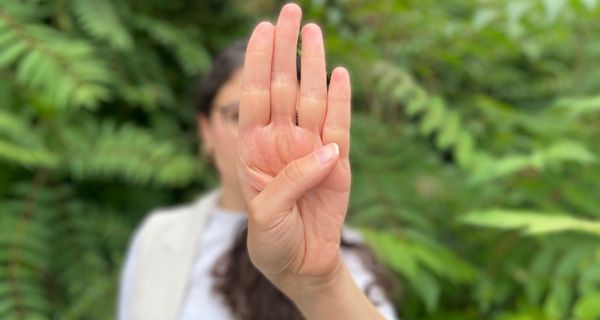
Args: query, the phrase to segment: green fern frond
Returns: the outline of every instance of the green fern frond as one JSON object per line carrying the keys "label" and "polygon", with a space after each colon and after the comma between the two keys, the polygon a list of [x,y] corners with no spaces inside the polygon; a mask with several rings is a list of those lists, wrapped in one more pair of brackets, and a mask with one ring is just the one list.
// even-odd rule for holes
{"label": "green fern frond", "polygon": [[59,158],[55,153],[47,149],[37,135],[35,130],[27,123],[25,123],[25,117],[18,117],[5,111],[0,111],[0,159],[18,165],[30,168],[35,167],[55,167],[58,163]]}
{"label": "green fern frond", "polygon": [[133,45],[133,40],[111,1],[109,0],[71,0],[70,3],[75,15],[85,31],[94,38],[107,43],[116,49],[126,51],[132,49]]}
{"label": "green fern frond", "polygon": [[551,168],[558,168],[566,164],[575,163],[585,165],[589,165],[597,162],[597,156],[581,143],[574,141],[565,141],[558,141],[546,148],[540,150],[534,151],[530,154],[518,155],[513,155],[496,158],[486,157],[480,157],[477,165],[473,171],[472,181],[478,183],[495,179],[507,176],[530,169],[534,169],[540,171]]}
{"label": "green fern frond", "polygon": [[567,111],[571,116],[576,117],[582,115],[596,114],[600,114],[600,96],[594,96],[590,97],[577,97],[563,98],[557,101],[555,105],[553,106],[554,108]]}
{"label": "green fern frond", "polygon": [[159,44],[172,51],[180,64],[187,75],[193,76],[208,68],[210,64],[210,57],[207,51],[196,41],[187,37],[179,30],[163,21],[155,19],[151,17],[137,14],[133,18],[134,26],[146,33]]}
{"label": "green fern frond", "polygon": [[23,139],[23,137],[31,137],[31,127],[25,123],[24,117],[18,117],[11,113],[4,111],[0,111],[0,135],[12,139]]}
{"label": "green fern frond", "polygon": [[493,210],[475,211],[461,216],[460,221],[466,224],[501,229],[520,229],[526,234],[531,235],[560,232],[569,231],[574,231],[594,234],[600,237],[600,222],[587,220],[576,218],[572,215],[564,214],[549,214],[541,212],[535,212],[514,210],[502,209]]}
{"label": "green fern frond", "polygon": [[66,37],[55,30],[34,22],[21,21],[19,17],[10,15],[7,11],[0,9],[0,68],[14,67],[16,71],[16,81],[30,88],[31,91],[36,93],[54,108],[83,107],[93,108],[101,101],[107,100],[111,95],[108,85],[112,77],[104,62],[95,56],[95,49],[87,42]]}
{"label": "green fern frond", "polygon": [[110,122],[105,122],[98,126],[87,130],[86,136],[78,135],[69,136],[66,167],[69,172],[78,179],[83,179],[95,177],[117,177],[138,184],[156,183],[162,185],[179,186],[187,184],[196,177],[200,163],[198,159],[187,153],[172,142],[158,140],[146,131],[130,125],[118,126]]}
{"label": "green fern frond", "polygon": [[376,87],[383,93],[389,92],[394,105],[402,105],[408,115],[419,119],[419,129],[422,135],[427,136],[434,135],[437,148],[444,150],[450,150],[456,154],[456,159],[459,166],[465,169],[470,169],[476,164],[482,153],[475,148],[473,135],[465,129],[459,114],[447,107],[445,101],[440,97],[430,95],[419,85],[413,79],[410,75],[396,66],[383,62],[377,65],[373,72],[376,78]]}
{"label": "green fern frond", "polygon": [[441,282],[444,280],[456,283],[468,283],[474,280],[475,272],[474,268],[441,245],[436,243],[430,239],[423,241],[422,234],[413,239],[411,235],[406,239],[396,236],[388,232],[376,231],[368,229],[361,229],[363,236],[375,251],[378,257],[397,272],[404,276],[416,292],[420,295],[427,309],[431,311],[435,309],[439,301],[441,293]]}
{"label": "green fern frond", "polygon": [[115,303],[115,292],[118,291],[116,283],[119,275],[100,273],[102,274],[94,274],[85,285],[85,290],[70,304],[68,308],[61,312],[60,318],[66,320],[88,319],[91,312],[94,319],[108,319],[114,317]]}
{"label": "green fern frond", "polygon": [[0,319],[49,319],[57,317],[56,308],[65,312],[58,312],[60,318],[65,317],[75,319],[101,319],[110,318],[114,313],[114,294],[118,277],[115,270],[108,265],[101,253],[103,249],[102,242],[98,243],[92,215],[102,213],[95,210],[89,210],[85,203],[74,198],[74,189],[66,184],[54,185],[48,188],[38,174],[32,184],[24,183],[16,184],[11,196],[14,200],[2,200],[0,207],[0,266],[0,310]]}
{"label": "green fern frond", "polygon": [[[420,133],[425,136],[434,135],[436,147],[442,150],[451,150],[455,155],[458,165],[472,173],[472,182],[480,183],[501,177],[511,175],[527,168],[542,170],[559,166],[563,163],[574,162],[584,164],[589,164],[596,161],[596,155],[580,143],[573,141],[558,141],[545,149],[539,150],[534,150],[529,154],[494,157],[475,147],[475,138],[465,129],[458,112],[449,109],[442,98],[431,96],[422,88],[406,73],[394,66],[382,62],[376,69],[375,74],[381,74],[377,83],[380,90],[393,93],[394,101],[404,106],[408,115],[418,118]],[[586,104],[596,105],[594,101]]]}
{"label": "green fern frond", "polygon": [[[56,196],[54,201],[55,207],[55,214],[50,223],[54,226],[52,238],[53,248],[51,267],[52,279],[56,285],[63,289],[62,301],[65,306],[81,308],[84,304],[88,306],[87,310],[91,312],[90,303],[91,296],[101,299],[106,299],[112,303],[112,299],[106,298],[107,291],[113,288],[114,280],[107,281],[109,266],[99,252],[105,247],[97,243],[98,236],[94,230],[95,225],[90,222],[97,212],[90,209],[90,205],[75,198],[75,191],[71,186],[64,184],[53,188]],[[101,319],[101,313],[96,313],[89,319]],[[101,292],[105,296],[98,296]],[[96,282],[103,279],[101,283]],[[74,282],[73,279],[80,279]],[[61,318],[66,316],[61,314]]]}
{"label": "green fern frond", "polygon": [[167,73],[161,62],[160,57],[152,50],[151,46],[143,44],[139,44],[137,48],[146,54],[135,56],[128,55],[123,58],[118,56],[111,58],[120,61],[116,82],[116,88],[119,96],[133,106],[140,106],[149,110],[155,109],[159,107],[170,106],[174,106],[176,101],[174,92],[170,86],[166,75]]}
{"label": "green fern frond", "polygon": [[36,205],[40,200],[37,194],[38,189],[32,188],[28,198],[11,202],[3,201],[0,211],[0,215],[4,217],[0,229],[0,234],[4,235],[0,239],[0,261],[3,271],[0,275],[0,292],[4,293],[0,302],[0,318],[41,319],[49,319],[52,308],[47,297],[43,282],[43,274],[48,266],[47,254],[51,251],[49,237],[48,211],[41,211]]}

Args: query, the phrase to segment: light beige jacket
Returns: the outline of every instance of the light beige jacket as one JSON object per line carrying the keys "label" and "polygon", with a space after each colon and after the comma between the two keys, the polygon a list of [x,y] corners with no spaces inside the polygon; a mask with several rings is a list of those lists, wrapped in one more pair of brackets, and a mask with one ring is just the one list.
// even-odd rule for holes
{"label": "light beige jacket", "polygon": [[[176,320],[185,300],[197,253],[197,245],[203,233],[207,218],[217,205],[222,190],[216,188],[205,193],[192,203],[177,207],[160,209],[151,212],[136,231],[131,242],[121,281],[118,316],[119,320]],[[359,257],[343,250],[342,254],[357,284],[363,289],[372,279],[373,275],[363,267]],[[387,319],[396,319],[394,308],[381,292],[378,300],[382,301],[377,307]],[[362,241],[359,234],[345,227],[343,231],[345,240]]]}
{"label": "light beige jacket", "polygon": [[195,257],[197,244],[202,234],[207,217],[216,205],[221,191],[220,189],[213,189],[199,197],[193,204],[179,207],[153,211],[136,231],[131,245],[135,247],[136,256],[134,262],[126,264],[124,274],[132,279],[130,287],[121,288],[121,294],[131,298],[119,303],[128,305],[124,308],[121,304],[119,308],[119,319],[144,320],[172,320],[176,319],[186,294]]}

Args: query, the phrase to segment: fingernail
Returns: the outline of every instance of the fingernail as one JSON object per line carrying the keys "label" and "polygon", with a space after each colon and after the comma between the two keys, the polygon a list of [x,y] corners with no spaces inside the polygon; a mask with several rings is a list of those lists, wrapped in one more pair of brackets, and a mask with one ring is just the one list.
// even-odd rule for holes
{"label": "fingernail", "polygon": [[320,162],[320,164],[326,164],[330,162],[338,156],[336,155],[340,152],[336,143],[330,143],[330,144],[323,146],[315,152]]}

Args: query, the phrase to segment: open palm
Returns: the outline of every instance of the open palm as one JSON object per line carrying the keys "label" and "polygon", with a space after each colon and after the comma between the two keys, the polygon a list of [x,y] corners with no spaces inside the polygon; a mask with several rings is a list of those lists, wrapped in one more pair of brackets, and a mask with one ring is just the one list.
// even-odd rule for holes
{"label": "open palm", "polygon": [[[326,276],[340,264],[339,247],[341,231],[348,205],[351,175],[349,162],[350,88],[349,76],[344,68],[335,68],[327,89],[324,47],[320,28],[312,23],[302,27],[301,85],[299,89],[296,74],[296,51],[301,15],[301,9],[295,5],[285,5],[281,12],[276,27],[265,21],[255,28],[247,48],[240,108],[239,139],[239,174],[243,192],[249,209],[249,230],[248,243],[250,255],[254,263],[270,278],[283,278],[287,276]],[[331,156],[329,162],[325,160],[327,153]]]}

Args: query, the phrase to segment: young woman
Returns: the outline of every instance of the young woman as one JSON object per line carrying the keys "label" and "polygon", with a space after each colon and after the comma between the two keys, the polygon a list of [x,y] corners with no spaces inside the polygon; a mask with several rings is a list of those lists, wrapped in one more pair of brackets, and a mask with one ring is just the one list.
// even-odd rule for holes
{"label": "young woman", "polygon": [[201,196],[194,204],[152,212],[136,231],[129,249],[122,277],[118,319],[395,319],[395,313],[385,294],[389,286],[375,260],[356,233],[343,226],[349,199],[351,174],[349,161],[350,83],[348,72],[343,68],[333,69],[328,89],[322,33],[318,25],[308,24],[302,28],[301,80],[298,87],[296,49],[301,17],[301,9],[292,3],[282,8],[276,27],[265,21],[256,27],[247,45],[238,42],[219,55],[202,87],[198,107],[198,120],[204,153],[211,157],[219,173],[220,187]]}

